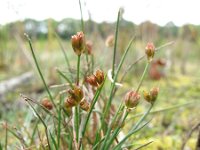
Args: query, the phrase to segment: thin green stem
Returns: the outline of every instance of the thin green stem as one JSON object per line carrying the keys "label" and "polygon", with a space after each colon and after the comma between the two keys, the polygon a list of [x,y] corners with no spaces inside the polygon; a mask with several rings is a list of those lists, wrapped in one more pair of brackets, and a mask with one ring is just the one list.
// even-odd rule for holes
{"label": "thin green stem", "polygon": [[36,65],[38,71],[43,83],[48,94],[50,99],[54,106],[57,111],[57,108],[55,104],[52,96],[49,90],[44,78],[40,68],[36,57],[33,49],[31,40],[27,34],[24,34],[26,37],[28,41],[31,51],[34,61]]}
{"label": "thin green stem", "polygon": [[80,61],[81,55],[78,55],[77,68],[77,86],[79,86],[79,82],[80,68]]}
{"label": "thin green stem", "polygon": [[68,82],[71,88],[73,88],[73,85],[70,79],[65,75],[58,69],[56,69],[59,74]]}
{"label": "thin green stem", "polygon": [[28,101],[27,101],[29,105],[33,110],[38,117],[42,123],[45,129],[45,132],[47,140],[49,150],[51,150],[49,139],[48,134],[48,130],[47,126],[44,121],[35,109],[32,104]]}
{"label": "thin green stem", "polygon": [[117,145],[112,149],[114,150],[118,150],[122,148],[120,148],[121,146],[129,137],[143,128],[150,122],[148,120],[148,122],[138,128],[134,130],[129,132]]}
{"label": "thin green stem", "polygon": [[[99,97],[103,87],[106,80],[106,76],[103,83],[99,88],[98,88],[92,101],[92,103],[89,111],[84,124],[83,127],[82,134],[81,135],[82,137],[80,138],[83,138],[85,134],[88,123],[93,110],[96,103]],[[82,144],[81,142],[80,144]],[[81,145],[80,146],[81,148]]]}
{"label": "thin green stem", "polygon": [[82,8],[81,1],[79,0],[79,5],[81,17],[81,28],[84,34],[84,22],[83,17]]}
{"label": "thin green stem", "polygon": [[8,138],[8,133],[7,126],[7,122],[5,122],[5,127],[6,125],[5,132],[5,150],[7,150]]}
{"label": "thin green stem", "polygon": [[149,62],[147,63],[146,64],[146,65],[141,78],[138,86],[136,92],[138,93],[144,79],[147,72],[149,66]]}
{"label": "thin green stem", "polygon": [[114,78],[115,72],[115,68],[116,54],[117,45],[118,35],[119,27],[120,13],[121,12],[119,8],[117,19],[117,21],[115,33],[115,37],[114,50],[113,55],[112,70],[112,78]]}
{"label": "thin green stem", "polygon": [[113,80],[114,80],[112,84],[111,85],[111,90],[108,102],[107,101],[105,109],[103,115],[103,116],[101,120],[101,124],[105,124],[103,123],[106,116],[111,105],[111,104],[113,97],[113,92],[115,87],[115,83],[116,83],[119,72],[120,71],[125,59],[130,48],[135,38],[135,36],[134,36],[129,43],[121,59],[119,64],[115,75]]}
{"label": "thin green stem", "polygon": [[60,47],[62,51],[65,58],[65,60],[69,69],[70,73],[71,71],[71,67],[69,61],[69,60],[65,51],[65,49],[63,45],[59,36],[58,36],[56,32],[55,33],[56,39],[57,39]]}

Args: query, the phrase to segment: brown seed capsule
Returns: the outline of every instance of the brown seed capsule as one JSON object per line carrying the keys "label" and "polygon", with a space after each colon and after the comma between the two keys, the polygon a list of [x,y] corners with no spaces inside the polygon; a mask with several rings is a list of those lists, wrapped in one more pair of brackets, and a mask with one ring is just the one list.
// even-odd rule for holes
{"label": "brown seed capsule", "polygon": [[77,55],[81,55],[83,53],[85,45],[85,40],[84,33],[82,32],[77,32],[77,34],[72,36],[71,39],[72,46],[74,51]]}
{"label": "brown seed capsule", "polygon": [[98,84],[101,85],[103,83],[104,79],[104,74],[102,70],[98,70],[95,72],[95,76]]}
{"label": "brown seed capsule", "polygon": [[96,76],[95,75],[91,75],[87,77],[86,78],[86,82],[93,86],[96,86],[97,88],[98,84],[96,80]]}
{"label": "brown seed capsule", "polygon": [[70,108],[77,105],[78,104],[72,97],[68,97],[65,101],[64,104],[66,108]]}
{"label": "brown seed capsule", "polygon": [[159,89],[158,87],[155,87],[151,89],[150,92],[144,91],[143,93],[144,99],[148,102],[152,104],[156,101],[158,95]]}
{"label": "brown seed capsule", "polygon": [[86,111],[89,111],[90,107],[90,105],[88,101],[84,99],[80,102],[80,108]]}
{"label": "brown seed capsule", "polygon": [[146,101],[151,102],[151,96],[149,92],[147,91],[143,91],[143,96]]}
{"label": "brown seed capsule", "polygon": [[156,100],[159,92],[159,88],[158,87],[154,87],[150,90],[150,94],[152,98],[151,102],[152,101],[153,104]]}
{"label": "brown seed capsule", "polygon": [[140,98],[140,96],[137,92],[132,90],[133,91],[129,91],[125,96],[125,99],[124,99],[126,107],[129,108],[131,108],[136,107],[139,102]]}
{"label": "brown seed capsule", "polygon": [[74,99],[75,102],[78,103],[82,100],[84,96],[83,92],[81,88],[77,86],[76,85],[73,89],[69,89],[68,92],[70,96],[71,99]]}
{"label": "brown seed capsule", "polygon": [[155,48],[154,44],[149,42],[149,44],[148,42],[145,48],[145,52],[147,56],[148,61],[152,61],[153,58],[155,53]]}
{"label": "brown seed capsule", "polygon": [[46,109],[51,110],[53,108],[53,104],[52,103],[48,98],[44,98],[41,102],[42,106],[44,106]]}

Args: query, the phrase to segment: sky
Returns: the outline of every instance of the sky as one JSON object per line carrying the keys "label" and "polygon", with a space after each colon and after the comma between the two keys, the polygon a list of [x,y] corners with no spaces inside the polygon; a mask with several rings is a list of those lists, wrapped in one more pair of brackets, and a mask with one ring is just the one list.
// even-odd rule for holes
{"label": "sky", "polygon": [[[138,24],[147,20],[160,25],[164,25],[171,21],[175,23],[175,25],[180,26],[184,24],[189,23],[197,25],[200,25],[200,22],[198,10],[200,6],[200,0],[81,0],[83,9],[83,15],[84,19],[88,19],[88,12],[90,12],[92,19],[98,22],[106,21],[111,22],[116,21],[117,16],[117,12],[120,7],[124,7],[124,19],[131,21]],[[71,18],[80,19],[80,15],[79,4],[78,0],[0,0],[0,24],[5,24],[14,21],[18,20],[22,20],[26,18],[32,18],[37,20],[41,20],[49,18],[52,18],[58,21],[62,20],[64,18]]]}

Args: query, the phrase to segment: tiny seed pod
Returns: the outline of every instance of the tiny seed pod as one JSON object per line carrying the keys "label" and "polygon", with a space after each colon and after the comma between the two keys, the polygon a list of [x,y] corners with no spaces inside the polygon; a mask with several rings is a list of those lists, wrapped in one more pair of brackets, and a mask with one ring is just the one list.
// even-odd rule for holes
{"label": "tiny seed pod", "polygon": [[71,39],[72,46],[74,51],[77,55],[81,55],[83,53],[85,46],[85,37],[83,32],[77,32],[77,34],[72,36]]}
{"label": "tiny seed pod", "polygon": [[95,75],[91,75],[85,78],[87,79],[85,81],[91,85],[97,87],[98,85],[98,83],[97,83]]}
{"label": "tiny seed pod", "polygon": [[88,101],[84,99],[80,102],[80,108],[86,111],[89,111],[90,107],[90,105]]}
{"label": "tiny seed pod", "polygon": [[148,61],[150,61],[151,62],[154,56],[155,52],[155,48],[154,44],[149,42],[149,44],[148,42],[145,48],[145,52],[147,56]]}
{"label": "tiny seed pod", "polygon": [[66,108],[70,108],[77,105],[76,101],[71,97],[69,97],[65,100],[64,104]]}
{"label": "tiny seed pod", "polygon": [[103,83],[104,79],[104,74],[102,70],[98,69],[95,73],[95,76],[98,84],[101,85]]}
{"label": "tiny seed pod", "polygon": [[124,99],[126,107],[129,108],[131,108],[136,107],[139,102],[140,98],[140,94],[139,94],[135,91],[132,90],[132,91],[127,92],[126,96],[125,94],[125,99]]}
{"label": "tiny seed pod", "polygon": [[52,103],[48,98],[44,98],[41,102],[42,106],[44,106],[46,109],[51,110],[53,108],[53,104]]}

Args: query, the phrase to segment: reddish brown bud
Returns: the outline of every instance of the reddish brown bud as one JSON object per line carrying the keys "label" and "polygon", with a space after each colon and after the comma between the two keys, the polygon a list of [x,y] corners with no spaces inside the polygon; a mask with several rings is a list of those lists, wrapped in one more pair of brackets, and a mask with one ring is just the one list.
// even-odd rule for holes
{"label": "reddish brown bud", "polygon": [[158,87],[155,87],[151,89],[150,92],[144,91],[143,93],[144,99],[148,102],[152,104],[156,101],[158,95],[159,89]]}
{"label": "reddish brown bud", "polygon": [[147,56],[148,60],[148,61],[152,61],[153,58],[155,53],[155,48],[154,44],[149,42],[149,44],[148,42],[145,48],[145,52]]}
{"label": "reddish brown bud", "polygon": [[108,47],[112,47],[114,44],[114,36],[113,35],[109,35],[106,40],[105,45]]}
{"label": "reddish brown bud", "polygon": [[86,83],[87,81],[90,85],[98,87],[99,86],[103,83],[104,79],[104,75],[103,71],[99,70],[98,70],[95,72],[96,73],[87,77],[86,78]]}
{"label": "reddish brown bud", "polygon": [[72,46],[74,51],[77,55],[81,55],[83,53],[85,45],[85,41],[84,34],[83,32],[77,32],[77,34],[72,36],[71,39]]}
{"label": "reddish brown bud", "polygon": [[91,75],[87,77],[86,78],[86,82],[93,86],[98,86],[98,83],[97,83],[95,75]]}
{"label": "reddish brown bud", "polygon": [[102,70],[98,70],[95,72],[95,76],[98,84],[101,85],[103,83],[104,79],[104,74]]}
{"label": "reddish brown bud", "polygon": [[83,92],[81,88],[77,86],[76,86],[72,89],[68,90],[68,92],[70,96],[70,98],[74,99],[75,102],[78,103],[82,100],[84,96]]}
{"label": "reddish brown bud", "polygon": [[125,99],[123,100],[125,100],[125,104],[127,108],[131,108],[136,107],[139,102],[140,96],[136,91],[130,91],[125,95]]}
{"label": "reddish brown bud", "polygon": [[53,108],[53,104],[52,103],[48,98],[44,98],[41,103],[43,107],[44,106],[46,109],[51,110]]}
{"label": "reddish brown bud", "polygon": [[72,97],[68,97],[65,101],[64,104],[66,108],[70,108],[77,105],[78,104]]}
{"label": "reddish brown bud", "polygon": [[150,90],[150,94],[152,98],[152,102],[153,104],[156,100],[159,92],[159,88],[158,87],[154,87]]}
{"label": "reddish brown bud", "polygon": [[86,111],[89,111],[90,107],[90,105],[88,101],[84,99],[80,102],[80,108]]}

